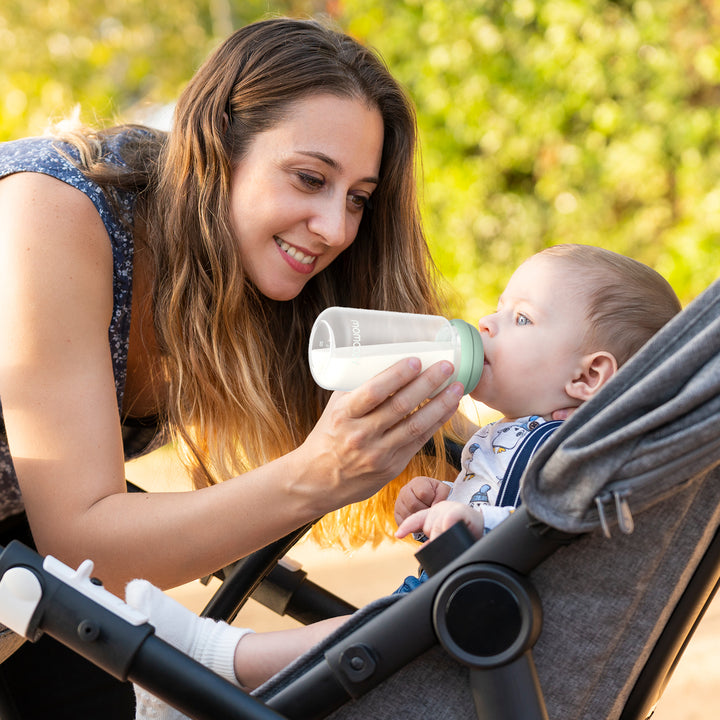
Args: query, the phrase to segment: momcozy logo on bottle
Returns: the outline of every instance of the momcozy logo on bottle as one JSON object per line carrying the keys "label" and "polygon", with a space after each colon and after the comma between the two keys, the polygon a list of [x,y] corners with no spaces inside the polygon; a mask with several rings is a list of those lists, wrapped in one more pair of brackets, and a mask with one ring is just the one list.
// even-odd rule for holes
{"label": "momcozy logo on bottle", "polygon": [[358,320],[351,319],[350,324],[351,324],[352,346],[351,356],[354,363],[359,363],[357,356],[359,349],[362,345],[361,339],[360,324]]}

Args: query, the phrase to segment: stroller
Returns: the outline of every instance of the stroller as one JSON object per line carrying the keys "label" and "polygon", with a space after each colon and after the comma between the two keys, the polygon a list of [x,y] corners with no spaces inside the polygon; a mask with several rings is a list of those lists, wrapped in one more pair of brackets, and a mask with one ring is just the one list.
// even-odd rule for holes
{"label": "stroller", "polygon": [[[418,558],[431,577],[411,594],[380,599],[355,613],[343,627],[249,696],[166,644],[129,607],[90,581],[88,566],[74,572],[13,542],[0,555],[0,622],[31,640],[46,632],[121,679],[130,679],[197,720],[273,718],[353,720],[357,718],[544,719],[640,720],[650,715],[693,629],[717,588],[720,564],[720,433],[716,426],[720,408],[720,284],[718,280],[659,333],[594,398],[583,406],[539,449],[523,476],[522,507],[481,541],[469,542],[457,527],[423,548]],[[244,586],[241,596],[251,593],[272,568],[249,561],[225,584],[208,614],[230,618],[245,598],[228,599],[231,586]],[[272,552],[281,556],[293,539],[280,541]]]}

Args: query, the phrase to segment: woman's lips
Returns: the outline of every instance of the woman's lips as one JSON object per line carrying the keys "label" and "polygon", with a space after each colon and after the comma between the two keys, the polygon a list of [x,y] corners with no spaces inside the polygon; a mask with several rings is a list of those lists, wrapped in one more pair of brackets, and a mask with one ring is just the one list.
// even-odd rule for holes
{"label": "woman's lips", "polygon": [[274,240],[283,257],[289,265],[299,272],[307,274],[313,271],[317,257],[306,253],[298,248],[275,236]]}

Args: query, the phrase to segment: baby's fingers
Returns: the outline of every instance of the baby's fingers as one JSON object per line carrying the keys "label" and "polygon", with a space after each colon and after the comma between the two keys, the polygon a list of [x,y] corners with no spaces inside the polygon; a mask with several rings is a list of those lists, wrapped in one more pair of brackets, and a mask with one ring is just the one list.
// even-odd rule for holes
{"label": "baby's fingers", "polygon": [[405,518],[414,513],[430,507],[436,501],[438,492],[437,485],[442,485],[449,492],[449,488],[435,479],[427,476],[416,476],[407,484],[400,489],[395,503],[394,512],[396,522],[399,526]]}
{"label": "baby's fingers", "polygon": [[422,531],[427,514],[430,510],[426,509],[412,514],[403,520],[396,531],[395,535],[399,540],[410,534]]}

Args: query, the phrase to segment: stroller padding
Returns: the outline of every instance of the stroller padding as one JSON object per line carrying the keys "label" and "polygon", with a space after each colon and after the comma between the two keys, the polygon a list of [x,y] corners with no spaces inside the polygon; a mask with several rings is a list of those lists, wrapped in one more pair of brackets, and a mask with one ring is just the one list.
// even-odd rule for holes
{"label": "stroller padding", "polygon": [[[690,483],[673,496],[638,515],[634,535],[617,534],[608,540],[599,530],[582,537],[551,555],[530,575],[542,599],[544,627],[533,653],[550,719],[598,720],[618,718],[650,651],[717,528],[720,516],[720,473],[715,471]],[[470,689],[468,669],[448,657],[438,645],[423,653],[373,690],[325,716],[338,720],[392,720],[399,717],[428,718],[435,720],[477,720]],[[333,636],[256,691],[259,698],[273,705],[271,697],[293,683],[304,694],[323,693],[327,688],[316,686],[312,669],[324,662],[324,654],[342,637],[372,621],[395,598],[389,598],[365,607]],[[400,645],[413,635],[414,627],[397,625],[393,639]],[[413,603],[415,591],[395,601],[400,605]]]}

